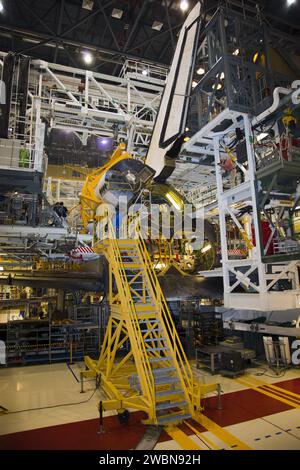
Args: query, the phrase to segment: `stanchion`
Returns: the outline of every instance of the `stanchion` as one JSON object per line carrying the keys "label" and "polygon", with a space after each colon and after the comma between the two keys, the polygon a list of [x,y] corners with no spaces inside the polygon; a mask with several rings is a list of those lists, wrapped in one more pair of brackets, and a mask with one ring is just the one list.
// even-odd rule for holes
{"label": "stanchion", "polygon": [[99,403],[99,429],[98,434],[102,434],[105,433],[104,427],[103,424],[103,403],[101,400]]}
{"label": "stanchion", "polygon": [[81,370],[80,375],[80,379],[81,389],[80,393],[84,393],[84,389],[83,378],[83,373]]}
{"label": "stanchion", "polygon": [[69,362],[71,366],[73,363],[73,341],[71,338],[70,345],[70,362]]}
{"label": "stanchion", "polygon": [[217,386],[218,397],[218,401],[217,408],[218,410],[222,410],[223,409],[221,399],[221,393],[222,391],[221,386],[219,383]]}

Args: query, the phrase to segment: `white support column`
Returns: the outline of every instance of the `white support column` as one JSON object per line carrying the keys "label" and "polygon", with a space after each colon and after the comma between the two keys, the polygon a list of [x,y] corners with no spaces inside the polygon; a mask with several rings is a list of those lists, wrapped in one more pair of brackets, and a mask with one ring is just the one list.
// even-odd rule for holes
{"label": "white support column", "polygon": [[257,197],[256,182],[256,168],[255,157],[252,144],[253,140],[253,136],[251,127],[251,123],[248,115],[243,115],[245,135],[249,173],[250,186],[253,216],[252,219],[255,235],[256,244],[255,255],[258,267],[258,271],[261,302],[262,306],[266,307],[266,295],[268,290],[267,285],[265,271],[265,266],[262,262],[261,243],[260,245],[261,234],[260,236],[261,231],[260,227],[259,210]]}
{"label": "white support column", "polygon": [[223,274],[224,294],[224,305],[226,308],[229,304],[230,286],[230,282],[229,277],[230,273],[228,265],[228,246],[227,241],[226,218],[226,211],[224,205],[224,196],[222,176],[222,172],[220,164],[220,139],[217,135],[214,139],[214,145],[215,167],[216,174],[217,192],[217,197],[219,209],[219,215],[220,233],[221,245],[222,267]]}

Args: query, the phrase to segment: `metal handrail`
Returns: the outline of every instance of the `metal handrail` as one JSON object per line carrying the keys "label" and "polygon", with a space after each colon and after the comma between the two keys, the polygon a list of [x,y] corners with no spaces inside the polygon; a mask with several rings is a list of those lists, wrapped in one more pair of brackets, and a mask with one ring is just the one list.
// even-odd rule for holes
{"label": "metal handrail", "polygon": [[194,380],[192,371],[173,321],[165,298],[155,272],[153,269],[150,256],[143,238],[139,236],[138,242],[143,263],[146,269],[146,272],[152,292],[153,297],[155,298],[159,306],[158,312],[162,326],[164,327],[167,333],[166,338],[170,339],[169,332],[172,336],[172,340],[169,345],[175,361],[175,365],[178,365],[178,370],[182,385],[186,396],[188,396],[193,408],[193,398]]}
{"label": "metal handrail", "polygon": [[[142,368],[139,378],[141,379],[141,385],[143,392],[147,397],[151,407],[153,416],[155,417],[155,384],[152,369],[148,358],[148,354],[145,346],[143,337],[140,328],[139,321],[131,294],[121,255],[120,249],[116,239],[113,226],[111,221],[109,221],[109,247],[111,251],[108,261],[112,262],[112,266],[117,283],[119,281],[121,289],[119,289],[119,293],[122,298],[124,305],[127,310],[131,314],[132,322],[128,322],[128,326],[132,328],[132,333],[135,339],[135,345],[137,346],[138,356],[135,360],[137,369]],[[132,348],[135,349],[134,344],[130,344]],[[127,242],[132,242],[132,239]]]}

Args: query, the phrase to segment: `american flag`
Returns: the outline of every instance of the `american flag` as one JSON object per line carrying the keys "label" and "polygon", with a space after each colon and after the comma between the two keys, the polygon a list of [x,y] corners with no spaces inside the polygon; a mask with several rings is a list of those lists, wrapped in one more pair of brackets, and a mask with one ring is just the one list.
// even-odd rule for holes
{"label": "american flag", "polygon": [[93,249],[90,247],[86,245],[82,246],[80,246],[76,248],[73,251],[72,249],[72,253],[95,253]]}
{"label": "american flag", "polygon": [[90,246],[83,244],[85,245],[78,246],[78,247],[73,249],[70,253],[70,257],[76,259],[84,259],[85,256],[90,259],[90,256],[87,256],[93,254],[96,256],[96,254],[92,247],[88,247]]}

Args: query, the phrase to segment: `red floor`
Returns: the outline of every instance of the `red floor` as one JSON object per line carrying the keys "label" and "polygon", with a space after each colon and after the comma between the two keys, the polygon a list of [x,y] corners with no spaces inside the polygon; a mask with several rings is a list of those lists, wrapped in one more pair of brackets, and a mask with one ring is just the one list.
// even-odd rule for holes
{"label": "red floor", "polygon": [[0,436],[0,449],[3,450],[100,450],[115,450],[134,449],[141,439],[145,431],[145,427],[140,421],[146,416],[141,412],[131,413],[129,424],[121,425],[118,420],[117,416],[105,417],[104,424],[105,433],[98,435],[99,425],[99,420],[95,419],[66,424],[48,427],[6,435]]}
{"label": "red floor", "polygon": [[217,424],[223,427],[232,425],[284,411],[291,409],[292,407],[254,390],[248,389],[240,391],[226,394],[222,396],[222,410],[217,410],[217,398],[214,397],[206,400],[204,403],[205,408],[204,413],[207,416]]}
{"label": "red floor", "polygon": [[[23,449],[43,449],[98,450],[115,450],[134,449],[142,437],[146,429],[140,421],[144,416],[141,412],[131,413],[129,424],[121,425],[115,415],[104,419],[104,427],[106,432],[98,435],[99,421],[95,419],[44,428],[0,436],[0,449],[4,450]],[[217,424],[223,427],[240,423],[291,409],[288,405],[253,390],[249,389],[222,395],[222,410],[217,410],[217,399],[214,397],[206,399],[203,403],[205,407],[204,413]],[[276,383],[277,386],[296,393],[300,393],[300,378]],[[163,430],[159,442],[170,440],[170,436]],[[194,434],[184,423],[180,428],[188,435]],[[192,425],[202,433],[206,430],[193,421]]]}

